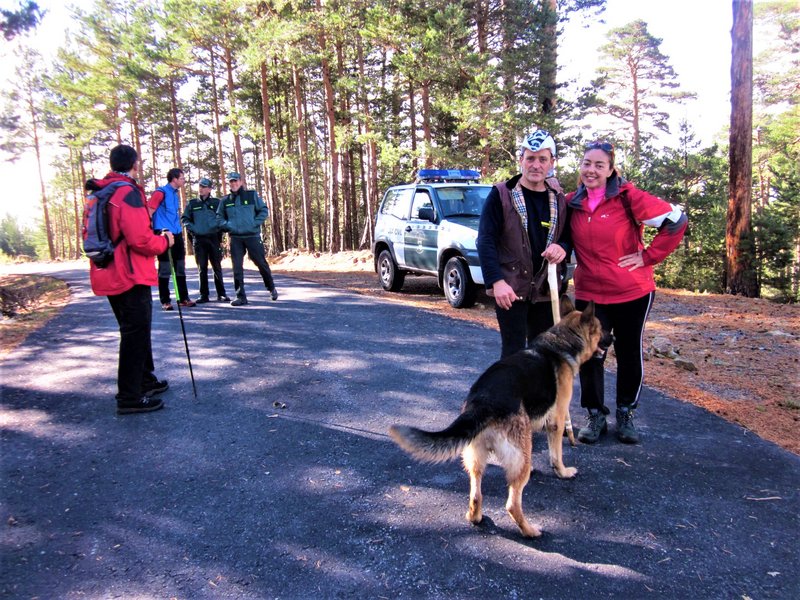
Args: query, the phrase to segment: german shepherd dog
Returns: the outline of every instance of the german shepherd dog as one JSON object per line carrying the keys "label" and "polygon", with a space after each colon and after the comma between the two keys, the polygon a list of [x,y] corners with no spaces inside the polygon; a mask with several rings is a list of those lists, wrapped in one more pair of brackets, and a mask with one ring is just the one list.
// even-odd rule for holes
{"label": "german shepherd dog", "polygon": [[529,348],[502,359],[489,367],[471,387],[460,414],[445,430],[430,432],[407,426],[392,426],[388,433],[400,447],[420,461],[436,463],[451,460],[461,453],[464,466],[470,477],[470,496],[466,519],[477,526],[482,520],[482,503],[481,482],[488,461],[492,457],[505,471],[509,491],[506,509],[526,537],[541,536],[540,528],[528,522],[523,513],[521,499],[523,490],[529,480],[531,468],[532,433],[546,427],[550,464],[559,478],[573,478],[577,472],[576,468],[563,466],[562,446],[565,421],[572,393],[573,380],[581,364],[596,354],[602,354],[611,344],[612,336],[604,331],[594,313],[594,303],[590,302],[583,312],[577,311],[567,296],[562,296],[560,303],[561,321],[534,340]]}

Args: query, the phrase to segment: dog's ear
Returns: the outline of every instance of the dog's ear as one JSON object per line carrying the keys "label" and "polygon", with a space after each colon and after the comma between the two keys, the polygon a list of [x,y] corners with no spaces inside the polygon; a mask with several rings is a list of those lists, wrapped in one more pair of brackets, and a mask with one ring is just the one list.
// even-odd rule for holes
{"label": "dog's ear", "polygon": [[568,295],[565,294],[560,297],[560,308],[559,306],[560,315],[562,318],[566,315],[575,310],[574,305]]}
{"label": "dog's ear", "polygon": [[590,301],[586,307],[583,311],[581,317],[581,321],[585,322],[589,322],[595,318],[595,306],[594,301]]}

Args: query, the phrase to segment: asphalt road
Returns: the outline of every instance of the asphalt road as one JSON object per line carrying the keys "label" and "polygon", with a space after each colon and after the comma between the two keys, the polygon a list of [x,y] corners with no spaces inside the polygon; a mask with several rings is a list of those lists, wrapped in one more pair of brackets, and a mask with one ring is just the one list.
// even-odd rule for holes
{"label": "asphalt road", "polygon": [[[640,446],[619,445],[611,435],[595,446],[565,447],[565,463],[580,470],[575,480],[558,481],[547,466],[545,435],[537,434],[534,444],[534,472],[522,499],[528,517],[545,529],[542,539],[525,540],[504,510],[506,490],[501,470],[492,466],[484,480],[484,525],[476,528],[465,521],[469,480],[458,463],[421,466],[402,453],[385,434],[393,422],[443,428],[457,413],[470,383],[500,354],[497,332],[414,308],[277,276],[281,299],[271,303],[254,272],[248,271],[248,308],[211,304],[183,311],[199,397],[193,397],[177,313],[153,312],[157,374],[171,381],[164,411],[118,417],[114,410],[117,328],[106,300],[91,296],[86,271],[71,264],[54,268],[73,285],[74,298],[63,312],[2,362],[2,474],[0,595],[4,598],[722,598],[799,598],[800,590],[800,458],[701,409],[646,389],[636,418],[645,438]],[[573,399],[573,419],[583,420]]]}

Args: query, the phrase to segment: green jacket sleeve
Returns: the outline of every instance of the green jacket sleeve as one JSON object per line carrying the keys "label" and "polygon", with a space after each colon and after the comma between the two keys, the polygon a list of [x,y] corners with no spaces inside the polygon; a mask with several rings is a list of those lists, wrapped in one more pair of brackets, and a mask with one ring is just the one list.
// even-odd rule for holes
{"label": "green jacket sleeve", "polygon": [[195,232],[194,228],[193,213],[191,209],[192,204],[191,201],[187,203],[181,218],[181,222],[186,229],[189,233],[194,234]]}

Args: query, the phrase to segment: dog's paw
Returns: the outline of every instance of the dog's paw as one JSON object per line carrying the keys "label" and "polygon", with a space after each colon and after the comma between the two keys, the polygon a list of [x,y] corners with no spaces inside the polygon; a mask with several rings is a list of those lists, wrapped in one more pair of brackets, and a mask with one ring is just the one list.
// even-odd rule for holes
{"label": "dog's paw", "polygon": [[483,519],[483,515],[479,513],[475,515],[472,510],[468,510],[465,515],[466,519],[473,525],[481,525]]}
{"label": "dog's paw", "polygon": [[542,532],[540,528],[535,525],[532,525],[526,522],[526,526],[520,528],[522,533],[524,537],[529,538],[537,538],[541,536]]}
{"label": "dog's paw", "polygon": [[560,467],[554,466],[553,468],[555,473],[558,478],[565,479],[570,479],[574,477],[578,473],[577,468],[573,467]]}

